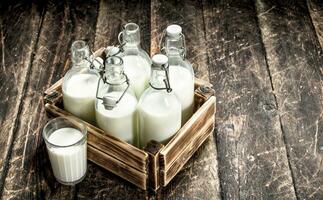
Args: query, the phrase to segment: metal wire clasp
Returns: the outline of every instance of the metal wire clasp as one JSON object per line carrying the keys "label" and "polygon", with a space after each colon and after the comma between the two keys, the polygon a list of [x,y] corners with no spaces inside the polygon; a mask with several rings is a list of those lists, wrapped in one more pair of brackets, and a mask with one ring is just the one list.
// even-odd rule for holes
{"label": "metal wire clasp", "polygon": [[123,73],[126,79],[125,82],[127,83],[127,87],[118,99],[119,100],[115,100],[115,98],[111,96],[105,95],[107,96],[100,97],[98,96],[100,85],[102,79],[105,84],[114,85],[120,85],[118,84],[109,83],[105,78],[100,77],[98,81],[98,84],[96,94],[96,98],[102,100],[102,104],[104,105],[105,109],[110,110],[111,110],[117,106],[117,105],[121,100],[125,94],[128,90],[130,86],[130,82],[129,79],[125,73]]}
{"label": "metal wire clasp", "polygon": [[164,65],[161,65],[163,69],[165,72],[166,79],[163,80],[163,81],[165,85],[165,87],[164,88],[160,88],[153,86],[151,82],[149,82],[149,84],[153,89],[160,90],[165,90],[165,88],[168,93],[172,92],[172,89],[170,85],[169,77],[168,66],[167,64],[162,64]]}

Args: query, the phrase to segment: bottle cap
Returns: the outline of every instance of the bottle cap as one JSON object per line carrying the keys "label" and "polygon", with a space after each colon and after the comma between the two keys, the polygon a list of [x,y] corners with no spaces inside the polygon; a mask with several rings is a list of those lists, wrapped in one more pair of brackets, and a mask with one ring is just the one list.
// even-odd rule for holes
{"label": "bottle cap", "polygon": [[170,25],[166,28],[166,32],[167,36],[173,37],[177,37],[182,33],[182,29],[181,26],[180,26],[176,24],[172,24],[174,25]]}
{"label": "bottle cap", "polygon": [[157,54],[153,56],[152,59],[153,65],[155,65],[160,66],[168,63],[168,57],[162,54]]}

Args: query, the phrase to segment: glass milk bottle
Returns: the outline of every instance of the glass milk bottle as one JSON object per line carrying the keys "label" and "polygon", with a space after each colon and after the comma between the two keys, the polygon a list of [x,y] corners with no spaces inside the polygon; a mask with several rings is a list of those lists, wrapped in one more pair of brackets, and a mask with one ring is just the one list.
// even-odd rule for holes
{"label": "glass milk bottle", "polygon": [[72,56],[72,67],[66,74],[63,79],[62,89],[63,95],[63,102],[65,110],[78,117],[90,123],[95,123],[95,115],[94,106],[96,91],[97,83],[99,79],[99,75],[95,69],[90,69],[89,54],[89,48],[84,41],[81,40],[73,42],[71,49]]}
{"label": "glass milk bottle", "polygon": [[138,25],[134,23],[128,23],[123,27],[123,31],[120,33],[118,38],[120,43],[122,47],[122,58],[124,62],[124,70],[130,80],[131,86],[135,92],[138,99],[139,99],[141,95],[148,86],[149,82],[151,68],[151,61],[148,55],[140,46],[140,30]]}
{"label": "glass milk bottle", "polygon": [[97,94],[97,98],[95,106],[96,120],[98,126],[102,129],[109,134],[121,139],[133,145],[138,146],[137,131],[138,133],[137,110],[137,100],[134,93],[129,87],[129,81],[127,77],[123,71],[123,61],[120,57],[116,56],[108,57],[105,63],[105,73],[103,76],[103,85],[101,81],[98,85]]}
{"label": "glass milk bottle", "polygon": [[166,55],[158,54],[152,57],[153,64],[152,65],[152,70],[150,82],[150,86],[142,95],[139,101],[138,105],[139,119],[139,123],[140,143],[141,147],[145,147],[149,141],[154,140],[163,143],[167,141],[180,129],[181,125],[181,105],[174,93],[173,94],[171,86],[169,83],[167,68],[167,63],[168,59]]}
{"label": "glass milk bottle", "polygon": [[182,28],[178,25],[169,25],[166,30],[166,35],[163,41],[162,45],[162,49],[168,57],[169,61],[169,73],[170,83],[174,92],[178,98],[182,106],[182,125],[192,116],[194,107],[194,72],[191,64],[185,57],[186,53],[185,38],[182,32]]}

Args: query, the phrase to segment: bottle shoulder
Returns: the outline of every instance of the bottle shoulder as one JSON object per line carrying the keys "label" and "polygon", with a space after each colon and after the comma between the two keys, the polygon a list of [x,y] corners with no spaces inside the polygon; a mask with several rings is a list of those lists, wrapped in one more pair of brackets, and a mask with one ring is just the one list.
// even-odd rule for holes
{"label": "bottle shoulder", "polygon": [[182,58],[171,58],[170,56],[169,61],[169,67],[171,71],[173,68],[180,67],[187,69],[192,75],[194,78],[194,70],[192,65],[187,59],[183,60]]}
{"label": "bottle shoulder", "polygon": [[120,54],[121,57],[130,56],[138,56],[144,59],[150,64],[151,64],[151,60],[147,52],[140,48],[133,49],[131,48],[126,49],[128,48],[126,48],[122,54]]}
{"label": "bottle shoulder", "polygon": [[64,90],[66,90],[67,85],[70,83],[74,85],[76,84],[83,85],[92,85],[97,84],[98,81],[100,77],[99,73],[94,70],[89,69],[91,68],[79,67],[73,67],[67,71],[63,78],[62,88],[64,92]]}
{"label": "bottle shoulder", "polygon": [[167,108],[173,108],[180,107],[181,105],[174,92],[170,92],[169,94],[166,90],[156,90],[150,87],[149,88],[145,90],[143,94],[141,96],[138,104],[142,107],[146,106],[154,108],[153,107],[155,106]]}

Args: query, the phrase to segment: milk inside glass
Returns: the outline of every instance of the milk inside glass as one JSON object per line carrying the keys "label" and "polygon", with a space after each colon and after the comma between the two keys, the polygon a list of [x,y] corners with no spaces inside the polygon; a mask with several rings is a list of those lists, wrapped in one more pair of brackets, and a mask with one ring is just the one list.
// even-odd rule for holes
{"label": "milk inside glass", "polygon": [[163,43],[163,48],[165,52],[168,57],[170,82],[171,86],[173,90],[180,102],[182,107],[182,125],[192,116],[194,107],[194,72],[192,66],[187,59],[185,59],[186,52],[185,39],[180,26],[176,25],[169,25],[166,30],[166,36]]}
{"label": "milk inside glass", "polygon": [[149,141],[154,140],[163,143],[170,139],[181,127],[181,105],[176,96],[167,86],[163,80],[167,80],[166,76],[165,67],[162,67],[166,65],[168,60],[166,56],[158,54],[152,58],[153,62],[152,69],[152,73],[150,82],[152,86],[147,89],[142,95],[139,101],[138,106],[139,119],[140,135],[140,146],[145,147]]}
{"label": "milk inside glass", "polygon": [[43,132],[43,137],[46,143],[46,145],[54,176],[60,183],[68,185],[73,185],[81,181],[85,176],[87,169],[87,151],[86,132],[86,128],[84,124],[80,121],[76,120],[72,123],[66,118],[59,117],[52,120],[45,125]]}
{"label": "milk inside glass", "polygon": [[[102,104],[102,100],[98,100],[97,108],[96,113],[96,118],[98,126],[108,133],[127,142],[131,144],[137,145],[137,133],[138,129],[137,124],[138,126],[137,119],[137,98],[129,93],[125,93],[125,94],[121,100],[114,109],[110,110],[105,109],[104,105]],[[106,94],[117,99],[122,95],[122,92],[111,92]]]}
{"label": "milk inside glass", "polygon": [[[87,147],[86,143],[80,145],[68,147],[58,148],[48,148],[48,152],[52,167],[53,171],[55,177],[62,182],[72,182],[76,181],[80,179],[85,175],[87,167],[86,156],[87,158]],[[83,135],[79,130],[72,128],[61,128],[52,133],[52,134],[48,139],[49,142],[55,145],[64,146],[72,145],[82,139]]]}
{"label": "milk inside glass", "polygon": [[[71,52],[72,50],[72,68],[68,71],[64,77],[62,87],[63,98],[63,102],[65,110],[78,117],[86,121],[91,123],[95,123],[95,116],[94,105],[96,94],[96,90],[99,78],[99,75],[96,70],[90,68],[90,62],[88,61],[90,58],[89,53],[89,49],[84,41],[75,41],[72,45]],[[94,66],[99,63],[94,62]]]}
{"label": "milk inside glass", "polygon": [[123,53],[119,55],[122,56],[124,63],[124,70],[130,80],[130,84],[134,91],[136,95],[137,99],[139,99],[141,95],[144,91],[149,85],[149,80],[151,71],[150,66],[151,68],[151,61],[147,53],[141,48],[140,43],[140,30],[138,25],[134,23],[129,23],[124,26],[123,31],[119,35],[119,41],[123,45],[122,49]]}

